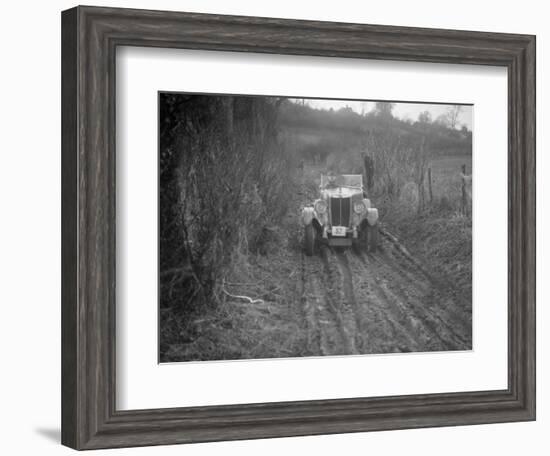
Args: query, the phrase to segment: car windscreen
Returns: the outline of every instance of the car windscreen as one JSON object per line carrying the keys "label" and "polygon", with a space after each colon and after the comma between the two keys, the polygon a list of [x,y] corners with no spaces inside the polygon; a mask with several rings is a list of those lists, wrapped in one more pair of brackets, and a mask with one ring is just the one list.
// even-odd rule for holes
{"label": "car windscreen", "polygon": [[328,186],[340,186],[347,187],[362,188],[362,175],[335,175],[329,176],[325,175],[321,175],[321,187],[325,188]]}

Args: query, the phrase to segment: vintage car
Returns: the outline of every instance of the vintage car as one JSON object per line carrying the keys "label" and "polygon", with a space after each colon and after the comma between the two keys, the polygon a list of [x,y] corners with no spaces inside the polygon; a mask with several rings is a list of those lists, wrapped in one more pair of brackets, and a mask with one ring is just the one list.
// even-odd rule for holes
{"label": "vintage car", "polygon": [[371,251],[379,247],[378,210],[372,207],[370,201],[366,196],[363,184],[362,175],[321,175],[320,198],[314,201],[313,205],[302,209],[302,222],[304,226],[304,246],[306,255],[314,255],[316,242],[323,242],[330,246],[345,247],[355,245],[366,248]]}

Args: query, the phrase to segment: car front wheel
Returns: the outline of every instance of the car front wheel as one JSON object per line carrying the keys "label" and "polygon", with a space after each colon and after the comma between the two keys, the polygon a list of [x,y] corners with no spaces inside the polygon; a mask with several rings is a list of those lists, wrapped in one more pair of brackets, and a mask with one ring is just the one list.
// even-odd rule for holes
{"label": "car front wheel", "polygon": [[314,254],[316,235],[315,229],[314,228],[312,224],[310,224],[305,227],[304,246],[305,251],[306,255],[311,256]]}

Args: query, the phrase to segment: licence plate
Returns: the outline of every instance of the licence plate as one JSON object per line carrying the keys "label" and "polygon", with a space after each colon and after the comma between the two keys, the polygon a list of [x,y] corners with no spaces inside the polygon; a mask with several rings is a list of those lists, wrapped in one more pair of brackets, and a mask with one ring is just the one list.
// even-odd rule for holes
{"label": "licence plate", "polygon": [[336,226],[334,227],[332,227],[332,235],[335,236],[341,236],[345,237],[346,235],[346,227]]}

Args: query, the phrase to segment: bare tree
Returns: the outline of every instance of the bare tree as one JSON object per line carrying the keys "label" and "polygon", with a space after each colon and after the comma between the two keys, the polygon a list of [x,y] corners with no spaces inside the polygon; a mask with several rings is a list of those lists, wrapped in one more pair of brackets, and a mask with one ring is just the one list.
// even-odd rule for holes
{"label": "bare tree", "polygon": [[449,107],[447,112],[446,115],[448,121],[448,125],[451,129],[455,129],[457,124],[458,118],[462,110],[462,106],[458,105],[454,105],[450,107]]}

